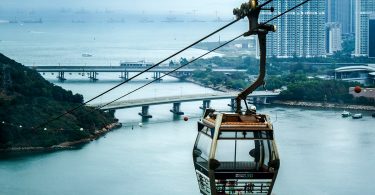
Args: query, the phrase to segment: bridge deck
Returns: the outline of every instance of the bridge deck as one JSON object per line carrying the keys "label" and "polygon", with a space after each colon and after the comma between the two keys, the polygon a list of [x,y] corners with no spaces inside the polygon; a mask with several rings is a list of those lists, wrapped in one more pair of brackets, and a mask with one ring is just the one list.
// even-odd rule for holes
{"label": "bridge deck", "polygon": [[[129,68],[118,66],[33,66],[29,68],[35,69],[38,72],[141,72],[145,70],[147,68]],[[175,69],[177,67],[156,67],[152,69],[147,72],[169,72]],[[213,71],[218,72],[244,72],[247,70],[241,69],[223,69],[217,68],[219,69],[213,69]],[[183,68],[176,71],[179,72],[192,72],[196,70],[199,70],[199,68]]]}
{"label": "bridge deck", "polygon": [[[164,104],[172,103],[185,102],[199,101],[204,100],[227,99],[232,99],[237,97],[238,93],[237,92],[233,93],[219,93],[201,94],[197,94],[177,96],[160,97],[129,100],[115,102],[109,105],[102,108],[104,110],[118,109],[145,106]],[[279,93],[268,91],[256,91],[248,97],[275,97],[279,95]],[[99,107],[107,103],[102,103],[100,104],[92,104],[89,106],[95,107]]]}

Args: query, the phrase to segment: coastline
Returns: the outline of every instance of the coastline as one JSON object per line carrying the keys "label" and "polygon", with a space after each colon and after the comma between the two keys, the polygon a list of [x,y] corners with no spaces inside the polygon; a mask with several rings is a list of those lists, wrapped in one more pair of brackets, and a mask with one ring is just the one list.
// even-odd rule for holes
{"label": "coastline", "polygon": [[[222,86],[213,87],[215,86],[208,86],[204,84],[201,83],[201,82],[194,80],[190,78],[187,78],[182,81],[184,81],[196,84],[197,85],[207,88],[210,88],[217,91],[224,92],[238,92],[240,91],[232,90],[231,90],[227,88],[226,87],[221,85]],[[176,78],[178,78],[177,76]]]}
{"label": "coastline", "polygon": [[[348,110],[356,110],[371,111],[375,111],[375,106],[362,105],[346,104],[331,103],[317,102],[297,101],[287,101],[275,100],[270,104],[286,106],[299,107],[323,108],[341,109]],[[239,91],[227,89],[225,86],[220,86],[216,87],[210,86],[205,85],[198,81],[194,80],[190,78],[188,78],[184,80],[188,82],[189,82],[205,87],[222,92],[239,92]]]}
{"label": "coastline", "polygon": [[122,124],[118,122],[107,125],[105,128],[103,128],[95,131],[94,134],[87,138],[79,139],[81,140],[63,142],[59,144],[47,147],[15,147],[3,149],[0,149],[0,152],[23,152],[44,151],[50,151],[59,150],[70,149],[74,149],[76,145],[89,142],[95,140],[99,138],[110,131],[120,128]]}
{"label": "coastline", "polygon": [[332,108],[336,109],[353,110],[373,111],[375,111],[375,106],[360,105],[346,104],[327,103],[321,102],[315,102],[295,101],[284,101],[276,100],[272,102],[272,104],[288,106],[299,107],[304,107],[323,108]]}

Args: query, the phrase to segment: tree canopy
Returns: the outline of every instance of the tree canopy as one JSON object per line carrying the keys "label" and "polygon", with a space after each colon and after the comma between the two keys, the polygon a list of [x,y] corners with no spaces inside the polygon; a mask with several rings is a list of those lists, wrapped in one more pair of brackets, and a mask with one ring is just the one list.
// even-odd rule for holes
{"label": "tree canopy", "polygon": [[[0,144],[0,148],[17,147],[40,146],[44,147],[54,145],[66,141],[73,141],[89,137],[95,133],[95,130],[100,129],[111,123],[115,120],[113,114],[103,112],[89,107],[85,107],[63,117],[37,129],[35,127],[54,117],[58,116],[68,110],[75,107],[83,102],[83,96],[79,94],[75,94],[51,83],[45,80],[39,73],[16,62],[0,54]],[[49,129],[44,132],[44,128]],[[82,127],[83,131],[80,131]]]}

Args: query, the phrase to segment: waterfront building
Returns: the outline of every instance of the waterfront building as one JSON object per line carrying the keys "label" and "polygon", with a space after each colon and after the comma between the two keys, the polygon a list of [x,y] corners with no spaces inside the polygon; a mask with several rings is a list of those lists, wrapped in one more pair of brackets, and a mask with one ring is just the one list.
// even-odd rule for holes
{"label": "waterfront building", "polygon": [[357,0],[356,3],[356,21],[355,42],[355,56],[369,56],[369,36],[370,38],[369,27],[370,17],[375,14],[375,1],[373,0]]}
{"label": "waterfront building", "polygon": [[332,23],[327,23],[326,28],[326,50],[327,54],[333,54],[338,51],[341,51],[342,49],[342,36],[341,25],[340,23],[336,23],[330,22]]}
{"label": "waterfront building", "polygon": [[[316,0],[309,2],[297,9],[286,14],[282,17],[272,22],[272,24],[276,25],[278,30],[274,33],[270,33],[267,37],[267,56],[272,56],[281,58],[300,57],[323,57],[326,55],[325,44],[325,0]],[[290,0],[286,1],[280,0],[275,0],[268,5],[275,8],[275,12],[272,13],[265,11],[261,13],[261,21],[265,21],[285,11],[302,2],[302,0]]]}
{"label": "waterfront building", "polygon": [[352,66],[347,66],[335,69],[335,79],[339,79],[345,81],[349,81],[358,82],[365,85],[374,85],[375,83],[375,64],[368,64],[370,65]]}

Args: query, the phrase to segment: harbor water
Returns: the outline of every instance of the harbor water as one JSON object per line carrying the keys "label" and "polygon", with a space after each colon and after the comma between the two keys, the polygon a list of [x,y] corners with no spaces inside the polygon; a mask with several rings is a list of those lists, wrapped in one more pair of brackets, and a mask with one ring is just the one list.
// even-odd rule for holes
{"label": "harbor water", "polygon": [[[117,110],[115,114],[124,127],[113,131],[98,139],[71,150],[22,154],[12,153],[0,154],[0,195],[17,195],[36,194],[41,195],[90,194],[94,195],[111,194],[173,194],[186,195],[199,194],[192,158],[192,150],[197,132],[197,121],[203,112],[198,108],[203,102],[182,103],[181,108],[189,118],[187,122],[180,117],[175,117],[169,111],[173,106],[168,104],[149,107],[153,118],[143,122],[139,116],[140,108]],[[279,195],[337,195],[355,194],[368,195],[373,194],[375,187],[371,183],[375,173],[373,166],[375,162],[375,132],[373,127],[375,122],[370,113],[362,112],[364,118],[356,120],[341,117],[342,110],[330,110],[269,106],[258,106],[258,112],[269,114],[274,124],[275,134],[281,160],[281,166],[273,193]],[[160,35],[162,41],[156,41],[157,36],[147,36],[142,42],[136,35],[150,29],[125,28],[118,24],[78,24],[87,26],[79,26],[73,29],[72,24],[61,25],[44,23],[31,25],[0,24],[0,52],[26,65],[45,65],[68,64],[79,65],[83,63],[97,65],[101,63],[118,65],[120,60],[140,60],[157,61],[179,48],[214,29],[216,24],[200,24],[204,32],[191,31],[178,31],[179,27],[165,27],[162,32],[155,31],[155,35]],[[74,92],[83,94],[86,100],[115,85],[120,81],[117,74],[99,74],[99,81],[92,83],[85,77],[77,75],[68,75],[66,83],[57,82],[56,76],[49,73],[43,76],[52,82]],[[167,76],[163,81],[155,83],[127,97],[129,99],[203,93],[212,93],[212,89],[206,88]],[[146,74],[127,84],[96,100],[97,103],[112,100],[150,81],[152,74]],[[218,100],[211,103],[212,107],[219,110],[229,110],[229,100]],[[241,26],[224,35],[241,33]],[[93,58],[82,58],[81,53],[93,53]],[[202,51],[194,50],[189,52],[189,58]]]}

